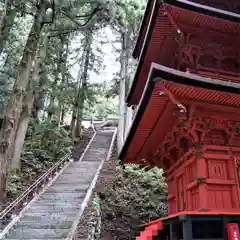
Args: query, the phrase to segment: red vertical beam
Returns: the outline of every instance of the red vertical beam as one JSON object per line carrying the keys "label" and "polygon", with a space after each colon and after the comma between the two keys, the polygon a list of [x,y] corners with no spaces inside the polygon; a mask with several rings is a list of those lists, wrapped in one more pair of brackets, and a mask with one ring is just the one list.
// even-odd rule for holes
{"label": "red vertical beam", "polygon": [[[197,173],[198,181],[200,181],[199,186],[199,209],[206,209],[208,208],[207,203],[207,195],[208,197],[207,190],[207,185],[205,181],[208,175],[207,164],[207,160],[203,157],[197,157]],[[203,196],[205,197],[202,197]]]}
{"label": "red vertical beam", "polygon": [[[231,193],[232,199],[232,203],[234,208],[240,208],[239,203],[238,190],[239,186],[237,172],[238,170],[236,166],[235,159],[231,160],[228,160],[227,163],[228,179],[236,181],[236,185],[233,185],[232,188],[232,195]],[[231,156],[231,153],[228,154]]]}

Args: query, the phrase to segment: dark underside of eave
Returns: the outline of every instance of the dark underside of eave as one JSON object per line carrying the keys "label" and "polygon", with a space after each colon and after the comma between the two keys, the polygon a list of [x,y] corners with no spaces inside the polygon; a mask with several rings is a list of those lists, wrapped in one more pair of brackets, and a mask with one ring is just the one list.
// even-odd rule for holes
{"label": "dark underside of eave", "polygon": [[189,0],[165,0],[165,4],[166,3],[182,8],[183,8],[187,10],[207,15],[225,20],[233,22],[240,23],[240,15],[235,13],[219,9],[220,8],[215,8],[200,4],[188,1]]}
{"label": "dark underside of eave", "polygon": [[139,45],[141,41],[144,36],[142,36],[144,29],[146,23],[147,25],[147,18],[148,14],[150,14],[149,12],[151,11],[151,7],[152,3],[154,0],[148,0],[148,1],[144,15],[141,25],[138,35],[137,40],[135,44],[135,45],[132,55],[134,59],[138,58],[138,54],[139,48],[141,48],[141,46],[139,46]]}
{"label": "dark underside of eave", "polygon": [[148,105],[150,99],[154,90],[156,82],[164,81],[164,80],[182,84],[187,86],[191,86],[200,88],[213,90],[223,92],[234,94],[240,94],[240,84],[227,82],[221,80],[217,80],[209,78],[205,78],[197,75],[189,74],[184,73],[176,70],[153,63],[150,72],[150,77],[147,85],[137,113],[130,130],[126,139],[123,147],[119,155],[120,160],[124,161],[124,157],[126,153],[137,130],[139,124],[141,120]]}
{"label": "dark underside of eave", "polygon": [[[203,5],[198,4],[184,0],[165,0],[165,3],[191,11],[201,14],[204,14],[209,16],[218,18],[224,20],[230,21],[236,23],[240,23],[240,15],[215,8],[210,7]],[[156,4],[153,16],[150,23],[149,32],[145,33],[147,34],[145,45],[141,47],[143,47],[142,55],[140,56],[139,63],[137,69],[137,71],[135,75],[129,92],[127,96],[126,101],[130,106],[132,96],[134,92],[134,90],[137,84],[138,77],[144,61],[144,57],[146,54],[149,43],[151,39],[152,33],[154,26],[158,13],[159,4]],[[151,9],[147,9],[148,12]],[[142,23],[146,24],[148,23],[144,22]],[[141,29],[145,27],[141,26]],[[140,32],[138,39],[140,38]]]}

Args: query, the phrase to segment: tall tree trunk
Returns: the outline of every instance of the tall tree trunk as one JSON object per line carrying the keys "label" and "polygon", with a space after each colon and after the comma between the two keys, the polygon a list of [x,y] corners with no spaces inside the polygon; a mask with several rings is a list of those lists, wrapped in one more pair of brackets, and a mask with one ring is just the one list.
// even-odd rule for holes
{"label": "tall tree trunk", "polygon": [[[25,95],[23,102],[23,106],[19,121],[19,123],[15,138],[13,150],[13,154],[11,164],[11,169],[16,169],[14,170],[20,169],[21,165],[20,164],[20,160],[26,134],[28,126],[31,116],[31,112],[33,104],[34,99],[33,98],[33,94],[34,90],[33,87],[29,87],[31,88],[27,91],[26,97]],[[35,64],[34,67],[32,79],[34,83],[37,83],[38,79],[40,59],[38,59]]]}
{"label": "tall tree trunk", "polygon": [[40,70],[41,62],[44,61],[46,54],[48,38],[48,30],[49,30],[46,26],[45,30],[42,35],[39,44],[39,49],[35,63],[33,67],[31,82],[23,101],[23,106],[19,121],[18,129],[17,130],[14,143],[13,146],[13,152],[11,164],[11,169],[15,169],[16,170],[20,169],[21,165],[20,163],[21,155],[23,148],[25,138],[29,122],[30,121],[32,112],[33,104],[35,96],[35,89],[39,83],[39,74]]}
{"label": "tall tree trunk", "polygon": [[[131,60],[131,53],[130,49],[134,48],[133,47],[132,43],[131,38],[130,39],[131,34],[128,34],[127,45],[126,43],[127,49],[126,53],[127,57],[127,66],[125,69],[125,97],[127,97],[127,94],[132,86],[132,81],[133,79],[131,77],[134,73],[136,69],[135,62],[133,61],[129,61],[130,58]],[[125,106],[125,128],[124,137],[126,137],[132,124],[133,118],[133,108]],[[130,72],[127,70],[131,69],[131,71]]]}
{"label": "tall tree trunk", "polygon": [[125,113],[126,107],[125,103],[126,89],[126,82],[127,62],[127,35],[124,31],[124,33],[122,33],[122,49],[120,57],[120,80],[119,99],[119,115],[118,128],[117,147],[118,152],[120,152],[124,142],[125,124]]}
{"label": "tall tree trunk", "polygon": [[6,184],[11,154],[12,145],[14,141],[16,131],[19,123],[20,113],[22,109],[24,94],[28,85],[31,68],[36,52],[41,32],[43,25],[44,18],[46,11],[46,3],[44,0],[40,0],[39,7],[35,15],[34,22],[30,31],[28,39],[24,50],[22,59],[19,66],[18,75],[13,87],[13,91],[8,103],[8,107],[6,113],[6,115],[3,122],[3,126],[1,131],[0,154],[0,202],[3,203],[5,199],[6,195]]}
{"label": "tall tree trunk", "polygon": [[[72,109],[72,114],[70,128],[71,136],[73,140],[75,136],[76,122],[77,116],[78,104],[80,93],[82,85],[82,77],[81,79],[82,74],[81,74],[82,72],[82,68],[80,67],[78,74],[77,80],[78,84],[77,86],[77,90],[73,104]],[[82,57],[83,59],[83,56]]]}
{"label": "tall tree trunk", "polygon": [[37,89],[34,93],[34,99],[32,111],[32,118],[38,121],[40,120],[40,113],[43,108],[44,104],[44,100],[46,92],[47,91],[45,87],[47,80],[45,63],[43,62],[41,62],[39,77],[39,84]]}
{"label": "tall tree trunk", "polygon": [[82,81],[82,86],[80,90],[78,106],[77,118],[76,129],[76,134],[79,135],[80,138],[82,134],[82,130],[81,127],[83,115],[84,103],[86,98],[87,82],[88,76],[88,72],[90,59],[92,40],[92,29],[90,29],[90,33],[89,31],[86,35],[86,44],[84,62],[83,66]]}
{"label": "tall tree trunk", "polygon": [[64,123],[65,115],[65,106],[63,106],[61,111],[60,124],[61,125],[65,124]]}
{"label": "tall tree trunk", "polygon": [[85,44],[83,54],[83,70],[82,75],[79,71],[79,81],[78,90],[74,104],[73,108],[72,117],[71,127],[72,139],[74,139],[77,137],[81,136],[81,125],[82,121],[84,104],[86,96],[87,84],[88,73],[90,57],[92,41],[92,29],[90,29],[85,38]]}
{"label": "tall tree trunk", "polygon": [[4,49],[6,42],[7,41],[10,30],[12,27],[14,23],[15,18],[17,13],[17,9],[16,8],[12,8],[11,0],[6,0],[5,3],[5,13],[3,13],[0,17],[0,56]]}
{"label": "tall tree trunk", "polygon": [[69,52],[69,48],[68,39],[65,39],[61,38],[61,42],[62,50],[64,47],[64,40],[66,40],[66,48],[65,52],[61,51],[60,55],[61,63],[61,87],[62,91],[60,93],[58,105],[58,114],[57,118],[58,122],[58,126],[60,126],[62,119],[62,114],[64,111],[64,98],[63,93],[64,95],[64,89],[67,84],[68,79],[66,78],[67,64],[67,60]]}
{"label": "tall tree trunk", "polygon": [[56,51],[58,62],[57,60],[57,65],[55,71],[55,75],[54,73],[55,78],[53,83],[51,92],[50,101],[48,108],[48,119],[51,120],[52,116],[55,115],[59,115],[58,109],[56,109],[56,93],[58,85],[60,80],[61,68],[61,63],[62,59],[61,58],[62,56],[61,51],[62,51],[61,47],[62,47],[60,43],[58,43],[56,47]]}
{"label": "tall tree trunk", "polygon": [[76,120],[77,116],[76,107],[73,107],[71,121],[70,126],[70,130],[72,139],[74,139],[75,133],[74,135]]}

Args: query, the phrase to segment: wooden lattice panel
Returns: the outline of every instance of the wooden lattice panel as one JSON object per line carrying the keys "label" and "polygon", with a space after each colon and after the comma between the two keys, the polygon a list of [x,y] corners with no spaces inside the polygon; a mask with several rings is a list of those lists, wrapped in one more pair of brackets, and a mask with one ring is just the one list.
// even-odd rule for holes
{"label": "wooden lattice panel", "polygon": [[[203,146],[205,153],[200,152],[196,152],[193,157],[189,155],[183,163],[172,171],[166,171],[167,184],[168,182],[172,185],[169,190],[169,214],[173,214],[180,211],[204,210],[207,211],[225,211],[223,210],[231,211],[240,211],[239,190],[240,192],[238,179],[239,169],[234,160],[233,153],[230,147],[208,145],[210,146]],[[235,148],[235,153],[240,153],[240,148]]]}

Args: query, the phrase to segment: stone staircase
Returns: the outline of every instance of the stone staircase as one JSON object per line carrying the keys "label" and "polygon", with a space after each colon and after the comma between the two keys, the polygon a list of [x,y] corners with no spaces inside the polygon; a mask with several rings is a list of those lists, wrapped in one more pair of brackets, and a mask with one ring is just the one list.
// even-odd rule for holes
{"label": "stone staircase", "polygon": [[87,199],[87,195],[91,194],[91,188],[93,188],[94,182],[101,167],[105,159],[108,157],[110,148],[112,144],[114,135],[114,131],[104,131],[105,130],[97,132],[97,133],[80,161],[76,162],[71,162],[67,168],[62,172],[53,184],[49,186],[29,208],[10,230],[3,239],[24,239],[22,240],[28,239],[32,240],[43,239],[47,240],[54,239],[71,239],[71,233],[82,213]]}

